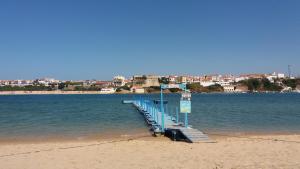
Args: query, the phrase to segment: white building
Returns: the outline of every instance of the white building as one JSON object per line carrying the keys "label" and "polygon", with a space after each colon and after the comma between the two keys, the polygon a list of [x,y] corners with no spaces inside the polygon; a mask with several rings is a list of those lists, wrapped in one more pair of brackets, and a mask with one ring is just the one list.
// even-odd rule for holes
{"label": "white building", "polygon": [[119,87],[126,85],[125,84],[125,80],[126,80],[124,76],[118,76],[120,75],[116,76],[113,78],[113,82],[114,86]]}
{"label": "white building", "polygon": [[211,76],[212,80],[212,81],[216,81],[217,82],[218,80],[219,82],[222,76],[220,75],[213,75]]}
{"label": "white building", "polygon": [[282,73],[278,73],[274,72],[274,73],[267,75],[266,74],[266,78],[271,82],[274,82],[275,79],[280,79],[285,77],[286,76]]}
{"label": "white building", "polygon": [[235,82],[239,82],[245,80],[247,80],[249,78],[242,76],[238,77],[237,76],[234,80]]}
{"label": "white building", "polygon": [[231,85],[226,86],[222,87],[224,88],[224,92],[235,92],[235,86]]}
{"label": "white building", "polygon": [[205,87],[211,86],[216,84],[216,82],[208,81],[201,81],[200,84],[201,85]]}
{"label": "white building", "polygon": [[129,90],[133,93],[139,93],[140,94],[145,93],[145,89],[140,87],[133,87]]}
{"label": "white building", "polygon": [[102,88],[100,91],[101,94],[111,94],[115,93],[115,89],[113,88]]}
{"label": "white building", "polygon": [[227,86],[231,85],[230,84],[230,82],[228,81],[220,81],[215,83],[218,84],[222,86],[222,87]]}
{"label": "white building", "polygon": [[285,78],[285,74],[282,73],[278,73],[277,76],[279,78]]}
{"label": "white building", "polygon": [[173,76],[169,75],[168,78],[169,83],[174,84],[172,83],[176,83],[177,76]]}
{"label": "white building", "polygon": [[43,84],[41,85],[49,86],[51,84],[55,83],[59,83],[59,80],[55,80],[54,78],[41,78],[43,79],[38,79],[36,80],[38,84]]}

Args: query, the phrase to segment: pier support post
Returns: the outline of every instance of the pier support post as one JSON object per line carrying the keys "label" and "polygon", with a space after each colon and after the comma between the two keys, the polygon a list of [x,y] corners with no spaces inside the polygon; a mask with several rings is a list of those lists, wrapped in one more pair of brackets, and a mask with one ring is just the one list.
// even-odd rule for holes
{"label": "pier support post", "polygon": [[179,111],[177,106],[176,108],[176,122],[178,125],[179,121]]}
{"label": "pier support post", "polygon": [[188,128],[188,113],[185,113],[185,127]]}
{"label": "pier support post", "polygon": [[164,111],[163,96],[163,89],[161,86],[161,92],[160,96],[161,104],[161,119],[162,123],[161,121],[162,132],[164,132],[165,127],[164,122]]}

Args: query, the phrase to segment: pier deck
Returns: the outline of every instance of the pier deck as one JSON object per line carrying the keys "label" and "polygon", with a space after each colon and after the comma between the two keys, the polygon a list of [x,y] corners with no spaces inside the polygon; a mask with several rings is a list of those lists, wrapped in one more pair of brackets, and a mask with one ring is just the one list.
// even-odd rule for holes
{"label": "pier deck", "polygon": [[131,104],[144,116],[145,120],[151,128],[155,135],[158,134],[164,134],[168,132],[171,133],[176,136],[180,135],[184,137],[185,140],[191,143],[202,142],[211,142],[210,138],[207,135],[200,131],[196,129],[190,127],[186,127],[181,124],[183,123],[177,123],[176,118],[169,115],[165,113],[164,116],[164,129],[162,129],[162,114],[157,107],[152,104],[153,101],[149,100],[143,100],[142,102],[139,100],[124,100],[123,103]]}

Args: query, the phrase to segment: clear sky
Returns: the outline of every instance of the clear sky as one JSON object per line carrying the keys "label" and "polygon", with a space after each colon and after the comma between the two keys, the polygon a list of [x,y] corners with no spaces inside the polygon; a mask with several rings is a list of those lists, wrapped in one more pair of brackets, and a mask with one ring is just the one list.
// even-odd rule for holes
{"label": "clear sky", "polygon": [[294,75],[300,75],[300,0],[210,0],[205,1],[175,0],[109,0],[105,1],[75,0],[38,0],[34,1],[28,0],[0,0],[0,79],[31,79],[39,77],[54,77],[58,79],[108,79],[117,74],[128,76],[135,74],[184,74],[199,75],[215,73],[225,74],[230,73],[236,74],[258,72],[268,73],[274,71],[287,73],[287,64],[292,64],[292,71]]}

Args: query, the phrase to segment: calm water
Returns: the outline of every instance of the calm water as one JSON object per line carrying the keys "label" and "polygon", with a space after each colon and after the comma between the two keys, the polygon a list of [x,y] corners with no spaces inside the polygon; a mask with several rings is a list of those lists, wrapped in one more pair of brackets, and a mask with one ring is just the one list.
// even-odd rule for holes
{"label": "calm water", "polygon": [[[55,138],[86,138],[94,136],[105,137],[111,134],[121,136],[119,135],[142,133],[147,131],[143,118],[131,105],[121,104],[122,99],[132,99],[134,95],[21,95],[19,96],[0,96],[0,140],[7,139],[33,139],[54,137]],[[195,128],[208,132],[239,132],[244,133],[253,132],[274,133],[272,132],[285,133],[300,133],[300,94],[194,94],[192,97],[192,112],[189,116],[189,123]],[[169,112],[174,112],[175,108],[179,103],[180,95],[170,94],[165,96],[169,103],[168,108]],[[160,95],[147,95],[147,97],[158,98]],[[179,118],[183,121],[183,115]]]}

